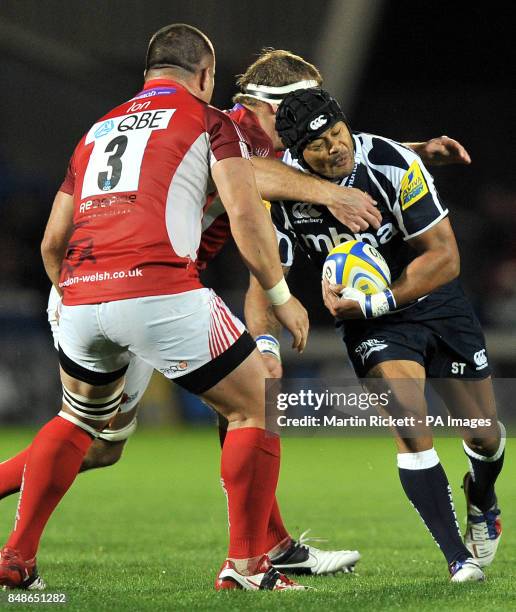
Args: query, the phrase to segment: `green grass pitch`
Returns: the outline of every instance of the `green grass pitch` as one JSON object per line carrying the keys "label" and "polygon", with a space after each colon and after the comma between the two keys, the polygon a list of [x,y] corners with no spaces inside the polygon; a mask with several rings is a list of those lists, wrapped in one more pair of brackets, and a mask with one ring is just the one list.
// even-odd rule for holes
{"label": "green grass pitch", "polygon": [[[516,592],[516,492],[514,486],[516,441],[509,438],[506,465],[498,486],[505,531],[495,564],[487,570],[486,584],[449,584],[445,561],[401,490],[395,466],[394,446],[391,439],[291,438],[284,441],[282,472],[278,495],[286,524],[294,536],[310,527],[314,536],[325,536],[329,540],[319,546],[357,548],[363,556],[355,574],[303,579],[317,590],[287,593],[215,592],[212,585],[217,570],[224,557],[227,533],[224,497],[219,485],[219,453],[216,430],[151,431],[142,429],[130,440],[121,463],[113,467],[81,474],[49,523],[39,551],[39,567],[52,592],[66,592],[69,602],[64,609],[93,611],[108,610],[309,610],[416,610],[420,612],[438,610],[515,610]],[[436,443],[454,492],[458,515],[462,524],[466,506],[459,485],[467,465],[458,440],[440,439]],[[31,440],[32,432],[6,429],[0,435],[0,462]],[[5,541],[13,520],[17,495],[0,502],[1,541]],[[14,604],[3,604],[10,609],[17,609]]]}

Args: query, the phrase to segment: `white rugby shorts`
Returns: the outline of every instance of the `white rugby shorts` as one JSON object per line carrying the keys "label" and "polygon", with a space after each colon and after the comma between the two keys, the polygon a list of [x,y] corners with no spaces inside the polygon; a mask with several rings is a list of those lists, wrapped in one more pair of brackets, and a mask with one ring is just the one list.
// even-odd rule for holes
{"label": "white rugby shorts", "polygon": [[213,386],[239,365],[255,348],[255,344],[243,325],[229,310],[222,300],[210,289],[203,288],[177,294],[141,297],[90,305],[62,306],[59,323],[59,341],[61,365],[70,375],[93,384],[102,384],[121,375],[135,357],[192,392],[199,394]]}
{"label": "white rugby shorts", "polygon": [[[140,401],[146,390],[153,372],[153,367],[138,357],[132,355],[125,375],[125,380],[124,393],[119,411],[121,413],[126,413],[133,409]],[[56,350],[59,348],[60,332],[56,314],[57,309],[62,307],[60,303],[60,296],[53,285],[49,297],[47,309],[48,320],[50,325]]]}

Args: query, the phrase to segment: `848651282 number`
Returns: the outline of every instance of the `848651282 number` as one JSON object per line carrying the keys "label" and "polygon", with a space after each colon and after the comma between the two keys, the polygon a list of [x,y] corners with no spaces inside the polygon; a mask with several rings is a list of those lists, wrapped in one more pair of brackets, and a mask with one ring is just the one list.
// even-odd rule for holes
{"label": "848651282 number", "polygon": [[66,604],[68,600],[66,593],[36,592],[27,591],[23,592],[17,591],[3,591],[3,597],[0,597],[0,603],[2,600],[10,604]]}

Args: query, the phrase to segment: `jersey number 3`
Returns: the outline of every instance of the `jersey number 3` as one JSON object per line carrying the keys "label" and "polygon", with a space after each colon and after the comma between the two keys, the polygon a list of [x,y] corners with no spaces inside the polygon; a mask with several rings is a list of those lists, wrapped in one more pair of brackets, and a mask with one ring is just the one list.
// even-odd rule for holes
{"label": "jersey number 3", "polygon": [[107,171],[99,172],[97,180],[98,189],[105,191],[114,189],[119,183],[122,172],[122,163],[121,159],[127,147],[128,140],[127,136],[118,136],[110,141],[105,150],[106,154],[112,152],[112,155],[107,159],[107,164],[111,169],[111,174]]}
{"label": "jersey number 3", "polygon": [[85,144],[94,143],[85,174],[82,188],[81,199],[87,198],[104,193],[125,192],[137,191],[143,158],[148,141],[153,131],[167,128],[175,109],[163,109],[158,111],[132,114],[118,117],[95,124],[87,134]]}

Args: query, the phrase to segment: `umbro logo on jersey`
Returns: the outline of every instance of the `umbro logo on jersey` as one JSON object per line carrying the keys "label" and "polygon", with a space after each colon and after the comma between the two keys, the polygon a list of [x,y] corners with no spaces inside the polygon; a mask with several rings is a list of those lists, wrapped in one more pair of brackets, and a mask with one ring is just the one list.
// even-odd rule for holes
{"label": "umbro logo on jersey", "polygon": [[319,115],[319,116],[310,122],[309,127],[312,131],[315,131],[319,129],[327,123],[328,119],[325,115]]}
{"label": "umbro logo on jersey", "polygon": [[355,348],[355,352],[361,357],[363,365],[365,363],[366,359],[374,352],[380,351],[388,348],[388,345],[381,341],[377,339],[372,338],[362,342]]}

